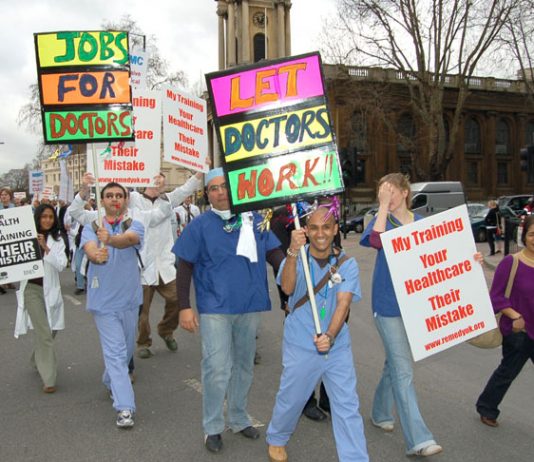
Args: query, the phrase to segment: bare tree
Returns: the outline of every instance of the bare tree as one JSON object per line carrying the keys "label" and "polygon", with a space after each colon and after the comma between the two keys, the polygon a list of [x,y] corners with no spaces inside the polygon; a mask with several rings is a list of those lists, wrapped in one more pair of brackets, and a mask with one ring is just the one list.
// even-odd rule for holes
{"label": "bare tree", "polygon": [[517,78],[523,80],[528,94],[532,100],[534,96],[534,0],[523,0],[520,7],[511,15],[509,20],[500,39],[504,45],[499,61],[508,63],[507,67],[517,71]]}
{"label": "bare tree", "polygon": [[[403,80],[409,92],[410,109],[418,126],[418,146],[412,154],[412,176],[416,179],[441,180],[454,155],[463,110],[469,91],[469,83],[484,58],[494,51],[495,41],[518,8],[522,0],[338,0],[338,13],[334,22],[327,25],[324,32],[326,45],[324,53],[328,60],[350,64],[377,66],[394,69]],[[444,89],[452,84],[456,87],[456,98],[447,130],[444,115]]]}

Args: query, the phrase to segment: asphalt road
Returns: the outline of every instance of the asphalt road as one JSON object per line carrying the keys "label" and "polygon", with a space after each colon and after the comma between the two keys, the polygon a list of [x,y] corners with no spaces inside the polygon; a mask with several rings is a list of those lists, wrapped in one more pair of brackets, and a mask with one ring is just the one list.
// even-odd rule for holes
{"label": "asphalt road", "polygon": [[[66,306],[66,330],[58,334],[57,345],[59,362],[58,391],[52,395],[42,394],[40,379],[29,363],[32,345],[32,333],[17,340],[13,337],[16,307],[14,290],[0,296],[0,355],[3,363],[0,382],[0,461],[169,461],[268,461],[264,435],[272,410],[281,370],[281,340],[283,316],[278,307],[277,294],[271,279],[273,311],[264,315],[258,341],[261,363],[256,367],[254,384],[249,399],[249,411],[262,434],[261,440],[252,441],[225,431],[223,452],[214,456],[204,449],[201,422],[200,348],[199,336],[181,331],[177,335],[179,350],[175,354],[168,351],[161,339],[155,337],[153,349],[155,356],[146,360],[137,359],[135,391],[138,408],[135,427],[128,431],[115,428],[115,415],[108,396],[101,384],[102,362],[97,333],[91,317],[84,309],[85,296],[74,296],[73,274],[68,270],[62,274],[62,285]],[[532,457],[532,437],[534,433],[533,367],[529,363],[512,386],[501,407],[500,428],[494,429],[481,425],[473,405],[489,376],[500,360],[500,350],[481,350],[464,343],[420,362],[415,366],[416,384],[421,409],[429,427],[445,451],[431,458],[442,462],[528,460]],[[355,255],[360,265],[364,299],[352,307],[350,321],[362,414],[365,420],[367,442],[371,461],[384,462],[406,460],[400,427],[388,435],[370,425],[369,414],[374,391],[380,375],[384,358],[382,346],[372,320],[370,306],[370,284],[375,252],[359,247],[355,233],[343,243],[349,254]],[[293,462],[337,461],[330,422],[315,423],[302,418],[288,446],[289,460]],[[162,314],[162,300],[156,295],[151,317],[153,327]]]}

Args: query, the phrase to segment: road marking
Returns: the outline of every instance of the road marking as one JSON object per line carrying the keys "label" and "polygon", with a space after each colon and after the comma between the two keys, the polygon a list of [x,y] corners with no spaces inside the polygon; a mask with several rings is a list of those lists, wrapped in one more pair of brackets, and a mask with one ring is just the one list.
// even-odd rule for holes
{"label": "road marking", "polygon": [[[200,394],[202,394],[202,384],[197,379],[191,378],[192,379],[187,379],[183,381],[188,387],[192,388],[192,389]],[[250,418],[252,423],[252,426],[257,427],[263,427],[266,425],[260,421],[249,415]],[[224,406],[224,410],[226,410],[226,401],[225,399]]]}
{"label": "road marking", "polygon": [[63,295],[63,298],[65,298],[69,301],[74,305],[78,306],[82,304],[83,303],[74,297],[70,295]]}

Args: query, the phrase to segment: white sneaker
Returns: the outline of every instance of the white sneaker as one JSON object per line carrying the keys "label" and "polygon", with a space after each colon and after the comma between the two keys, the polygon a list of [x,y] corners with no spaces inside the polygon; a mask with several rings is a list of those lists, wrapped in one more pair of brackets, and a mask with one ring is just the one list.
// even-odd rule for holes
{"label": "white sneaker", "polygon": [[133,412],[129,410],[122,410],[117,413],[117,418],[116,423],[117,427],[122,428],[130,428],[134,426],[134,423]]}
{"label": "white sneaker", "polygon": [[409,450],[408,455],[420,456],[425,457],[434,455],[439,453],[443,451],[443,448],[439,445],[434,443],[415,451],[410,451]]}
{"label": "white sneaker", "polygon": [[394,423],[390,421],[378,422],[380,423],[375,422],[372,418],[371,421],[373,425],[374,426],[381,429],[385,432],[392,432],[394,429]]}

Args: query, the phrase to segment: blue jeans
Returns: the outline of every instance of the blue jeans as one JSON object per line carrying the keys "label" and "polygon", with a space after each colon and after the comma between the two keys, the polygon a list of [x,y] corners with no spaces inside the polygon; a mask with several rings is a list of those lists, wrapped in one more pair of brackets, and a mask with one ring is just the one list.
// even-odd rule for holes
{"label": "blue jeans", "polygon": [[372,411],[372,418],[375,423],[394,423],[393,409],[395,405],[402,429],[407,452],[414,452],[436,442],[428,429],[419,411],[413,379],[412,357],[407,337],[401,317],[385,317],[375,314],[375,323],[384,345],[386,358],[382,376],[375,393]]}
{"label": "blue jeans", "polygon": [[484,390],[478,399],[476,405],[478,413],[482,416],[494,419],[498,417],[500,412],[498,407],[513,381],[521,371],[526,362],[530,359],[534,364],[534,340],[530,339],[525,332],[519,332],[517,333],[512,333],[503,337],[502,354],[502,361],[490,378]]}
{"label": "blue jeans", "polygon": [[221,434],[225,428],[223,409],[225,397],[227,398],[227,417],[228,425],[234,432],[238,432],[252,424],[246,410],[248,394],[253,380],[254,357],[256,349],[256,336],[260,318],[260,313],[249,313],[245,314],[229,315],[200,314],[200,327],[202,347],[202,356],[201,367],[203,394],[203,426],[205,434],[210,435]]}

